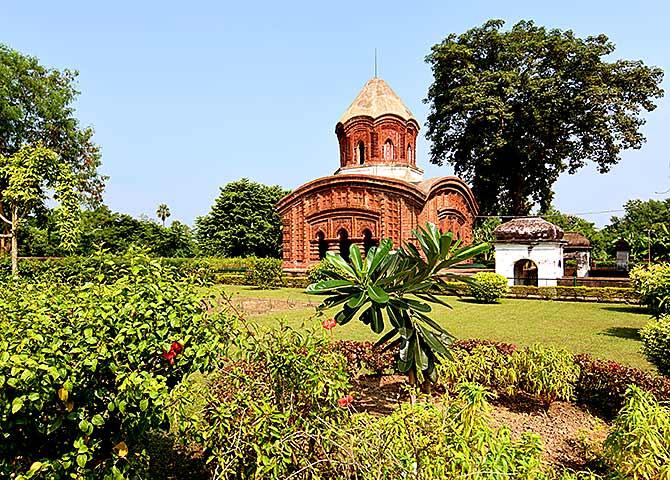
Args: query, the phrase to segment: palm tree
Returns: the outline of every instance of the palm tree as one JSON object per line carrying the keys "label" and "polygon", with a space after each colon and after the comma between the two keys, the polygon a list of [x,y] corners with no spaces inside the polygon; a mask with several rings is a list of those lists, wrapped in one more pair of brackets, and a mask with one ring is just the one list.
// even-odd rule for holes
{"label": "palm tree", "polygon": [[157,214],[158,218],[162,220],[163,228],[165,225],[165,220],[171,215],[169,207],[165,204],[160,204],[157,209]]}

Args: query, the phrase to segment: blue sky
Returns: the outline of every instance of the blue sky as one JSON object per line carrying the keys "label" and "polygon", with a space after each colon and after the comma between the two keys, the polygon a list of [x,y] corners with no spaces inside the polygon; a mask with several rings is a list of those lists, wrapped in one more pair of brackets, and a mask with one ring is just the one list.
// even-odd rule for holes
{"label": "blue sky", "polygon": [[[191,224],[196,216],[207,213],[221,185],[242,177],[292,188],[314,178],[332,173],[338,166],[338,150],[334,129],[337,120],[373,72],[373,49],[379,50],[379,74],[394,88],[423,125],[428,108],[422,102],[432,78],[424,59],[431,46],[452,32],[460,33],[491,18],[504,18],[509,24],[528,18],[548,27],[571,28],[580,36],[605,33],[617,44],[616,57],[638,59],[666,70],[665,91],[670,89],[670,4],[665,1],[470,1],[323,1],[243,2],[192,0],[188,2],[120,0],[109,2],[4,0],[0,14],[0,41],[35,56],[48,66],[76,69],[80,71],[78,113],[82,123],[94,126],[103,154],[102,172],[110,177],[104,199],[113,210],[154,216],[157,204],[168,203],[175,218]],[[590,166],[575,175],[562,177],[557,184],[556,205],[563,211],[576,213],[619,209],[630,198],[664,198],[654,193],[670,189],[670,90],[654,112],[647,115],[647,143],[641,150],[624,153],[622,162],[607,175],[600,175]],[[428,177],[452,173],[450,168],[431,166],[428,161],[428,144],[422,135],[416,158]],[[600,224],[606,223],[610,214],[587,216]]]}

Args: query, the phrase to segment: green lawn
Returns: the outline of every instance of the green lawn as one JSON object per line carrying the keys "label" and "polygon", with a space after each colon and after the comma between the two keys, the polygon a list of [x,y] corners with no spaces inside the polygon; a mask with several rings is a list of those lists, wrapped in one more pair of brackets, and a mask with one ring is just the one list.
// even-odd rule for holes
{"label": "green lawn", "polygon": [[[654,369],[639,352],[641,346],[638,331],[647,321],[649,317],[641,308],[627,305],[574,302],[504,299],[500,304],[484,305],[473,303],[467,299],[447,297],[446,301],[454,308],[434,307],[433,317],[458,338],[482,338],[528,345],[536,342],[561,346],[578,353],[586,352],[598,357],[614,360],[626,364],[649,370]],[[306,302],[318,303],[321,297],[306,295],[299,289],[260,290],[244,286],[213,286],[214,291],[223,291],[235,298],[254,298],[271,299],[278,303],[285,302]],[[288,304],[285,308],[278,306],[279,311],[253,315],[249,315],[249,319],[263,326],[272,326],[282,319],[291,326],[319,327],[320,323],[314,316],[314,306],[289,308]],[[372,340],[376,337],[366,326],[358,322],[352,322],[334,330],[336,339]]]}

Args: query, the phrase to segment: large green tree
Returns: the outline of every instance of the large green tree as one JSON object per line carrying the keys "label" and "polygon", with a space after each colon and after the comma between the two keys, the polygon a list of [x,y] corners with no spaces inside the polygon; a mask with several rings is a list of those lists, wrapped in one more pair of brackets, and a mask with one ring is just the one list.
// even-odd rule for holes
{"label": "large green tree", "polygon": [[609,251],[614,252],[614,244],[619,238],[627,241],[631,248],[631,254],[634,260],[638,261],[655,260],[670,260],[670,198],[663,200],[630,200],[624,205],[625,213],[622,217],[613,216],[608,226],[603,229],[603,233],[606,239]]}
{"label": "large green tree", "polygon": [[654,100],[661,97],[662,69],[645,66],[640,60],[609,60],[616,49],[604,34],[580,39],[572,31],[548,30],[529,21],[522,21],[506,31],[502,20],[491,20],[460,35],[452,34],[434,47],[425,60],[431,65],[434,77],[426,101],[431,106],[427,124],[427,138],[432,141],[431,162],[440,165],[447,162],[472,185],[483,214],[526,215],[535,204],[545,211],[550,206],[553,195],[552,187],[562,172],[574,173],[591,160],[603,174],[619,162],[622,150],[640,148],[645,139],[639,128],[645,123],[641,114],[656,107]]}
{"label": "large green tree", "polygon": [[75,116],[74,105],[79,93],[76,88],[77,72],[72,70],[59,70],[45,67],[34,57],[23,54],[0,43],[0,154],[6,157],[16,154],[23,146],[40,144],[54,151],[62,160],[70,165],[74,179],[75,188],[88,202],[94,204],[100,201],[104,185],[104,178],[98,174],[97,169],[100,164],[100,154],[98,146],[93,143],[93,130],[89,127],[82,127]]}
{"label": "large green tree", "polygon": [[196,235],[203,254],[230,257],[256,256],[261,257],[279,257],[281,253],[281,221],[275,209],[276,203],[289,192],[278,186],[268,186],[245,179],[229,183],[220,189],[220,193],[209,213],[196,219]]}

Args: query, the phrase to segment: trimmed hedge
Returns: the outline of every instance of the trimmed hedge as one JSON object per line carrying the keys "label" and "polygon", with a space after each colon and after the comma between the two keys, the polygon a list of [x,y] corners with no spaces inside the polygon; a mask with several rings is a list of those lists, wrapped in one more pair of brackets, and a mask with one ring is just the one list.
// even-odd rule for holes
{"label": "trimmed hedge", "polygon": [[630,288],[614,287],[567,287],[563,286],[549,287],[522,286],[516,285],[510,287],[510,297],[523,298],[535,298],[551,300],[586,301],[609,302],[616,302],[639,303],[639,296]]}

